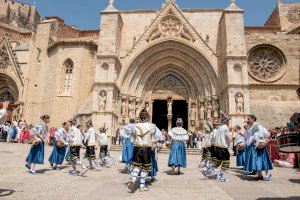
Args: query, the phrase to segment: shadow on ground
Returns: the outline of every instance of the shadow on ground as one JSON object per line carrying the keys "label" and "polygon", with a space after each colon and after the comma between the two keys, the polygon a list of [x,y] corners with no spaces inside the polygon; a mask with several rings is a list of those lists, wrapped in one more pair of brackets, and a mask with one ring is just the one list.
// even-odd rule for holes
{"label": "shadow on ground", "polygon": [[17,191],[14,190],[4,189],[0,189],[0,197],[10,196],[11,195]]}
{"label": "shadow on ground", "polygon": [[300,196],[293,196],[291,197],[281,198],[277,197],[279,198],[275,197],[277,198],[271,197],[258,198],[257,200],[299,200],[300,198]]}

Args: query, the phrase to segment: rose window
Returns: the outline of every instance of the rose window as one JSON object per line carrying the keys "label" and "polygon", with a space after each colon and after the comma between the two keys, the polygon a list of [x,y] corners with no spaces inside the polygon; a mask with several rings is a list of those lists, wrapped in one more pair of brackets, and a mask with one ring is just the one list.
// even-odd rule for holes
{"label": "rose window", "polygon": [[250,75],[254,78],[260,81],[265,82],[269,82],[274,81],[280,78],[284,73],[285,61],[284,57],[279,50],[276,49],[270,46],[271,47],[265,46],[259,46],[261,47],[254,48],[250,53],[248,57],[249,71]]}
{"label": "rose window", "polygon": [[181,23],[177,17],[170,15],[165,17],[161,20],[160,27],[160,28],[163,34],[171,36],[176,36],[181,30]]}

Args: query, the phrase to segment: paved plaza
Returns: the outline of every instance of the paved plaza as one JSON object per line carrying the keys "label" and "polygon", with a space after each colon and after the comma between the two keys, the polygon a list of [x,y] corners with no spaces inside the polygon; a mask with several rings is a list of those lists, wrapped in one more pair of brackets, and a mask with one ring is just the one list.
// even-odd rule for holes
{"label": "paved plaza", "polygon": [[[200,170],[197,166],[200,157],[196,155],[188,155],[188,168],[184,169],[184,175],[180,176],[171,176],[166,173],[169,169],[167,166],[168,155],[164,154],[159,154],[159,173],[157,177],[158,181],[150,186],[149,192],[137,192],[133,194],[128,192],[126,184],[129,180],[130,176],[126,174],[121,174],[122,164],[117,162],[110,168],[103,168],[97,172],[89,170],[85,177],[74,176],[68,175],[69,166],[63,166],[63,169],[59,171],[51,171],[48,161],[43,165],[37,166],[37,175],[29,175],[24,167],[24,161],[30,147],[30,145],[0,143],[0,155],[1,159],[0,166],[0,199],[82,199],[89,200],[96,199],[101,200],[108,199],[112,200],[119,199],[142,199],[146,200],[155,199],[163,200],[168,199],[187,199],[191,200],[196,199],[300,199],[300,172],[294,169],[275,168],[273,172],[273,177],[272,182],[254,181],[254,177],[242,175],[244,174],[233,167],[228,173],[229,182],[224,183],[209,179],[205,180],[199,171]],[[48,147],[46,149],[45,161],[47,160],[52,149]],[[111,152],[115,158],[119,157],[119,152]],[[234,163],[234,157],[231,162]]]}

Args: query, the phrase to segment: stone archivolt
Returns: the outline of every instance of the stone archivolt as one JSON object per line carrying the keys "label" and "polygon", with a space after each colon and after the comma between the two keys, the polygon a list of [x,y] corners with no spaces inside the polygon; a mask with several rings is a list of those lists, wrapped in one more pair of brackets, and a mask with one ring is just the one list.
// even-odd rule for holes
{"label": "stone archivolt", "polygon": [[274,47],[273,47],[269,45],[265,46],[260,46],[256,47],[250,51],[248,58],[249,70],[249,74],[254,78],[259,81],[264,82],[270,82],[278,80],[284,74],[285,70],[285,59],[283,55],[279,50]]}

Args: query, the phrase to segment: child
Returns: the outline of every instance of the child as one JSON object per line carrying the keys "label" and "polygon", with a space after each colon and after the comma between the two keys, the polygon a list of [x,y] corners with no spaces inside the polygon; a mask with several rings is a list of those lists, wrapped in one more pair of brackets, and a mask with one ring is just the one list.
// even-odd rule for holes
{"label": "child", "polygon": [[241,133],[241,128],[240,126],[236,126],[236,131],[238,132],[236,137],[234,141],[234,145],[236,148],[237,153],[236,158],[236,164],[239,168],[239,166],[244,166],[245,160],[245,139],[243,133]]}
{"label": "child", "polygon": [[107,157],[108,155],[108,139],[106,134],[107,128],[106,130],[105,126],[100,128],[100,133],[98,137],[100,148],[99,158],[100,158],[102,165],[108,168],[110,165],[110,164]]}

